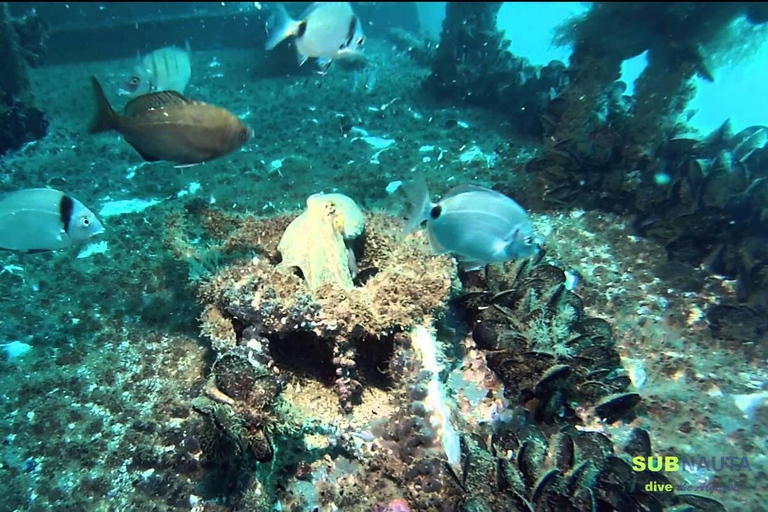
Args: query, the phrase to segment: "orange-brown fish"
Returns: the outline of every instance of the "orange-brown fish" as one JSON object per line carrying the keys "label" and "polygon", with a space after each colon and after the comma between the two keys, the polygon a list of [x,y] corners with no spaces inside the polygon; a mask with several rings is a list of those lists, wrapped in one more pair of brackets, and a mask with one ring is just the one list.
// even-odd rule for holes
{"label": "orange-brown fish", "polygon": [[228,111],[218,107],[189,99],[174,91],[162,91],[139,96],[126,105],[124,115],[120,115],[113,110],[96,77],[91,78],[99,109],[88,132],[93,133],[115,130],[147,161],[169,161],[184,165],[191,165],[222,157],[238,149],[250,139],[254,132]]}

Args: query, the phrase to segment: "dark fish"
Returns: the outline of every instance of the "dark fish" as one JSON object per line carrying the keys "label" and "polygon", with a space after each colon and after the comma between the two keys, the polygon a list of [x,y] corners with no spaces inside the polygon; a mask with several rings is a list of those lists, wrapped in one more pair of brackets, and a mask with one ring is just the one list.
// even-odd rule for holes
{"label": "dark fish", "polygon": [[20,190],[6,195],[0,199],[0,249],[31,253],[52,251],[84,243],[90,238],[103,232],[104,227],[94,214],[78,200],[58,190],[42,188]]}
{"label": "dark fish", "polygon": [[156,92],[137,97],[126,105],[124,116],[117,114],[111,106],[96,78],[91,78],[98,106],[98,112],[89,130],[91,134],[113,130],[119,132],[130,145],[147,161],[169,161],[184,165],[196,164],[224,156],[239,148],[249,140],[253,132],[228,110],[189,99],[174,91]]}

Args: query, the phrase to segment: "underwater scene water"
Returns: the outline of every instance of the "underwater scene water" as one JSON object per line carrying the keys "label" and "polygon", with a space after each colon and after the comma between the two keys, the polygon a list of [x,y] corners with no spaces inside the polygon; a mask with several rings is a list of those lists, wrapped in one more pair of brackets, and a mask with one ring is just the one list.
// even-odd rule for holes
{"label": "underwater scene water", "polygon": [[762,3],[463,3],[56,2],[0,4],[0,511],[391,512],[442,511],[768,511],[768,127],[764,85],[768,75],[768,8]]}

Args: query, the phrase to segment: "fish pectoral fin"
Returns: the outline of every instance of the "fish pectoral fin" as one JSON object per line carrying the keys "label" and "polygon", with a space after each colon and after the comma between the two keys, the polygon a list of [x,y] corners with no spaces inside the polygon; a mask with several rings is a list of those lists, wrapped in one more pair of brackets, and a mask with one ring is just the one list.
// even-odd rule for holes
{"label": "fish pectoral fin", "polygon": [[143,152],[137,148],[133,147],[139,154],[145,162],[156,162],[162,160],[158,158]]}
{"label": "fish pectoral fin", "polygon": [[470,271],[474,271],[482,269],[487,263],[480,261],[467,258],[459,256],[455,259],[457,259],[462,267],[463,267],[465,271],[469,272]]}
{"label": "fish pectoral fin", "polygon": [[297,50],[297,58],[298,66],[300,67],[308,60],[308,56],[304,55],[304,54]]}
{"label": "fish pectoral fin", "polygon": [[332,59],[326,58],[318,58],[316,63],[318,70],[319,74],[325,75],[332,62]]}
{"label": "fish pectoral fin", "polygon": [[428,239],[432,250],[435,254],[443,254],[449,252],[444,246],[439,243],[435,236],[433,231],[429,225],[428,225],[426,230]]}

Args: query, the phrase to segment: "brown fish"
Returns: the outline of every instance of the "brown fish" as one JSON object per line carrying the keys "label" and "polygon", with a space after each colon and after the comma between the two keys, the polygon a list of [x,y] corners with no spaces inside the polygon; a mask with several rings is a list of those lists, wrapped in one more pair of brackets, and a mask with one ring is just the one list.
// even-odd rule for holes
{"label": "brown fish", "polygon": [[218,107],[189,99],[174,91],[162,91],[139,96],[126,105],[124,115],[120,115],[113,110],[96,77],[91,77],[99,110],[89,130],[91,134],[114,130],[121,134],[128,143],[147,161],[169,161],[184,165],[191,165],[222,157],[238,149],[249,140],[254,133],[229,111]]}

